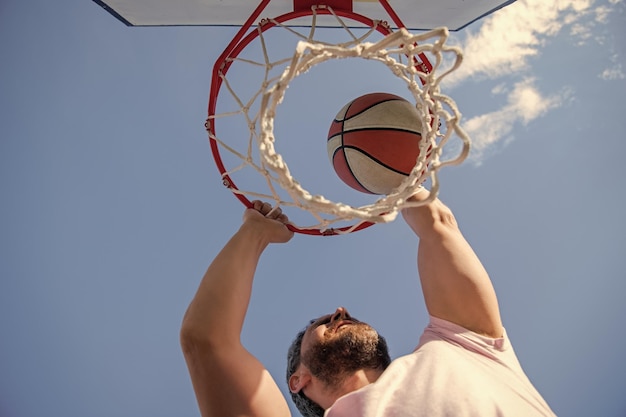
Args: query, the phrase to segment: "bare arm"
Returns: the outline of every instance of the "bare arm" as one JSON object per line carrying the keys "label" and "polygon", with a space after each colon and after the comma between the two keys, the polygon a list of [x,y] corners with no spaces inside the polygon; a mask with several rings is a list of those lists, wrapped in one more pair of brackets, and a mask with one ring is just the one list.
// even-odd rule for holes
{"label": "bare arm", "polygon": [[287,403],[275,382],[263,365],[241,345],[240,336],[249,302],[255,270],[261,255],[269,243],[288,242],[294,234],[283,224],[288,220],[278,211],[270,213],[269,218],[264,217],[272,208],[267,204],[253,202],[255,209],[245,210],[243,224],[209,266],[183,320],[180,334],[182,347],[189,370],[201,413],[203,417],[253,416],[260,417],[275,417],[290,416]]}
{"label": "bare arm", "polygon": [[[430,315],[450,321],[478,333],[493,337],[502,337],[503,331],[495,290],[485,269],[469,244],[463,236],[450,209],[438,199],[432,202],[423,206],[403,210],[403,217],[420,239],[418,250],[418,268],[426,305]],[[411,198],[415,200],[425,200],[429,195],[425,189]]]}

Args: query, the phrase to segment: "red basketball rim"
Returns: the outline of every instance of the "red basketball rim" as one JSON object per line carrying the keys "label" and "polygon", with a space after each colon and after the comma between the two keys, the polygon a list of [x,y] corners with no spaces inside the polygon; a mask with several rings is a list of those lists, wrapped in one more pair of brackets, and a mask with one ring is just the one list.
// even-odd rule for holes
{"label": "red basketball rim", "polygon": [[[208,118],[205,125],[206,129],[217,136],[215,120],[217,101],[222,84],[221,74],[226,75],[233,61],[248,45],[262,33],[271,28],[276,26],[276,22],[281,24],[299,18],[313,15],[313,9],[309,6],[282,15],[272,20],[265,20],[260,26],[260,30],[252,30],[246,35],[261,13],[271,0],[263,0],[244,24],[216,61],[213,68],[208,107]],[[237,198],[247,207],[252,207],[250,200],[244,195],[237,192],[239,190],[224,166],[219,149],[219,144],[214,138],[209,137],[211,150],[217,167],[223,179],[223,184],[230,189]],[[385,36],[393,32],[390,27],[367,17],[342,8],[338,5],[338,9],[333,9],[334,14],[340,17],[353,20],[374,29]],[[298,233],[310,235],[333,235],[361,230],[374,224],[374,222],[362,222],[357,225],[334,228],[324,230],[313,228],[303,228],[293,225],[288,225],[291,230]],[[378,0],[398,27],[405,27],[386,0]],[[332,13],[327,8],[318,8],[315,12],[319,15],[328,15]],[[421,54],[420,58],[429,71],[432,67],[425,55]],[[332,2],[325,2],[329,4],[332,8]]]}

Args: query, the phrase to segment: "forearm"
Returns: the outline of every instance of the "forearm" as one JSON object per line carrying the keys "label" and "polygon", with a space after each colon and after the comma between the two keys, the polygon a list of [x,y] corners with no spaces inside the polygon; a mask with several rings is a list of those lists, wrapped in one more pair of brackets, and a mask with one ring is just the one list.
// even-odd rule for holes
{"label": "forearm", "polygon": [[261,362],[241,345],[240,337],[251,294],[254,275],[261,255],[269,243],[283,243],[290,240],[294,234],[284,224],[289,221],[280,208],[272,209],[272,205],[254,200],[251,208],[244,211],[243,224],[215,258],[207,270],[185,315],[181,329],[181,343],[201,413],[205,417],[248,416],[272,417],[277,416],[289,416],[289,409],[278,387]]}
{"label": "forearm", "polygon": [[192,301],[184,317],[181,332],[181,339],[189,338],[210,343],[217,342],[226,345],[238,342],[251,294],[254,274],[261,254],[268,244],[265,240],[248,225],[244,224],[227,243],[208,268]]}
{"label": "forearm", "polygon": [[[462,234],[450,209],[437,199],[427,205],[406,210],[403,214],[407,222],[419,237],[418,260],[419,275],[427,308],[431,315],[451,321],[476,332],[496,337],[501,336],[502,328],[496,295],[487,272],[471,247]],[[423,193],[417,198],[423,198],[428,195]]]}

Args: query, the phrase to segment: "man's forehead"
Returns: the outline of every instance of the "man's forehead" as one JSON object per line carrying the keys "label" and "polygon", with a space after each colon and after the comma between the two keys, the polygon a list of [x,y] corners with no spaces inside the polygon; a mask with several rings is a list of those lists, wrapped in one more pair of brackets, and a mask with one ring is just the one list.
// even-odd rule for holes
{"label": "man's forehead", "polygon": [[323,315],[318,317],[310,320],[308,327],[309,327],[315,323],[323,320],[331,316],[331,314],[325,314]]}
{"label": "man's forehead", "polygon": [[308,324],[305,329],[305,334],[315,327],[318,327],[314,325],[317,323],[323,322],[325,318],[326,319],[332,315],[330,314],[326,314],[310,320]]}
{"label": "man's forehead", "polygon": [[309,323],[306,328],[303,335],[302,341],[310,335],[311,331],[319,326],[320,323],[322,323],[330,317],[333,315],[331,314],[326,314],[314,319],[310,319]]}

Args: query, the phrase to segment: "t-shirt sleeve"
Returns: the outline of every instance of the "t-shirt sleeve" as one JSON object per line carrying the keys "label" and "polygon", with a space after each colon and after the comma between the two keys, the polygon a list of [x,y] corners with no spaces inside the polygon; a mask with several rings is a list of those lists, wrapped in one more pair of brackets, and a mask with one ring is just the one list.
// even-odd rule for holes
{"label": "t-shirt sleeve", "polygon": [[461,326],[451,322],[432,316],[430,316],[430,320],[423,333],[420,339],[417,349],[427,343],[438,340],[447,342],[489,358],[510,367],[521,368],[508,338],[505,329],[503,329],[503,336],[498,338],[493,338],[476,333]]}

